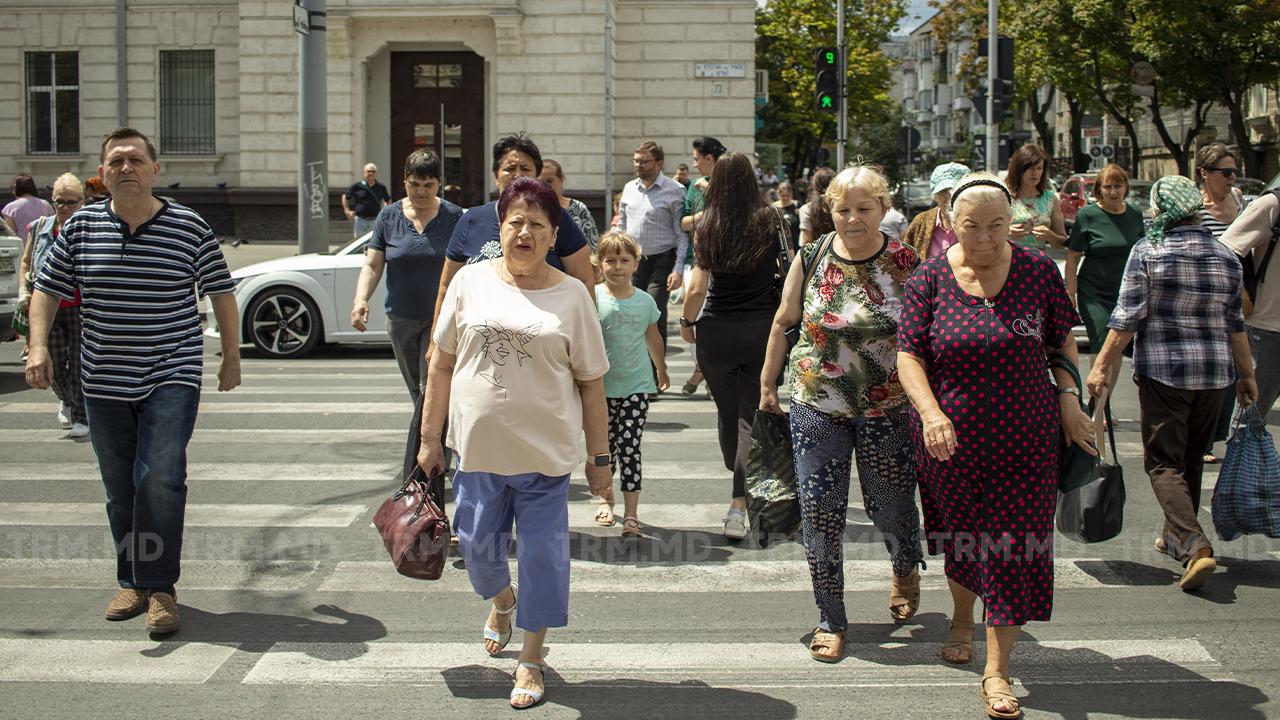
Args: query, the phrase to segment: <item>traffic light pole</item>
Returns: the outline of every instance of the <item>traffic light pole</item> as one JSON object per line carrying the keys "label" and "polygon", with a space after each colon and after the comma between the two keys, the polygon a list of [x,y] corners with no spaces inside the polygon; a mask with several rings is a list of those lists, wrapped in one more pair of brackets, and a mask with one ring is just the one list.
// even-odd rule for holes
{"label": "traffic light pole", "polygon": [[998,0],[988,0],[988,88],[986,102],[987,106],[986,111],[987,120],[986,127],[986,171],[992,173],[998,172],[999,156],[999,140],[1000,118],[995,109],[995,98],[997,87],[999,48],[997,24],[998,14]]}
{"label": "traffic light pole", "polygon": [[845,23],[844,0],[837,0],[837,43],[839,60],[838,73],[839,84],[837,129],[836,172],[842,171],[845,166],[845,148],[847,141],[847,57],[844,29]]}

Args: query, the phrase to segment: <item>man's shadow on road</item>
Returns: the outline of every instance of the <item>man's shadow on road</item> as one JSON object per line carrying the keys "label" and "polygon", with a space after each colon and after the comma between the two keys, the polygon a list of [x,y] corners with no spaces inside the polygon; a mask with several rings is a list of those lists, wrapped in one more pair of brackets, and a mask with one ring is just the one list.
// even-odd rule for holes
{"label": "man's shadow on road", "polygon": [[[265,653],[278,643],[295,643],[315,650],[304,650],[309,656],[323,660],[350,660],[366,654],[365,643],[387,637],[386,626],[374,617],[349,612],[333,605],[319,605],[312,609],[314,613],[334,618],[339,622],[328,622],[298,615],[246,612],[211,613],[179,603],[179,612],[182,622],[178,631],[171,634],[151,636],[159,645],[142,653],[147,656],[157,658],[168,656],[186,644],[195,643],[233,645],[248,653]],[[319,644],[323,644],[323,655],[312,653],[321,651]]]}

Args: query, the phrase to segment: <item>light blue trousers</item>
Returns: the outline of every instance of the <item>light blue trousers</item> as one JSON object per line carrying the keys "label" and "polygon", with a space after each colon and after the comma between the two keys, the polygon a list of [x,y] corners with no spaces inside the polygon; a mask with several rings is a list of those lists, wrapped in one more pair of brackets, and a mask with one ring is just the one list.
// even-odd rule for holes
{"label": "light blue trousers", "polygon": [[507,588],[511,581],[508,557],[513,537],[518,538],[517,559],[519,574],[518,604],[513,625],[535,634],[543,628],[567,626],[570,562],[567,499],[570,475],[550,476],[534,473],[505,476],[497,474],[459,471],[453,477],[452,485],[457,505],[454,518],[455,530],[473,589],[485,599],[491,599]]}

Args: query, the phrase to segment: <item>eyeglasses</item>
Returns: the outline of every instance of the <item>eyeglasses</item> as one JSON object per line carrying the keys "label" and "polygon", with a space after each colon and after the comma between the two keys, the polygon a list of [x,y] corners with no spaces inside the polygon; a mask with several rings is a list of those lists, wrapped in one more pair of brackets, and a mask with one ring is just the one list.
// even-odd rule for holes
{"label": "eyeglasses", "polygon": [[1228,178],[1240,175],[1240,172],[1237,168],[1227,167],[1225,168],[1203,168],[1207,172],[1211,172],[1216,171],[1221,173],[1224,178]]}
{"label": "eyeglasses", "polygon": [[649,159],[633,158],[632,161],[633,164],[642,167],[657,161],[651,158]]}
{"label": "eyeglasses", "polygon": [[53,199],[53,204],[59,207],[75,207],[81,205],[83,201],[78,199],[74,200],[67,200]]}

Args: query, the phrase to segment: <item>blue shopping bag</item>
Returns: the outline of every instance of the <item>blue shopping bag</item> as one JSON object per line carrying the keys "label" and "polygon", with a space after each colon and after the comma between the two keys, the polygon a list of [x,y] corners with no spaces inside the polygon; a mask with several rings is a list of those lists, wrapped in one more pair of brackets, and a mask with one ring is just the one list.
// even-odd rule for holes
{"label": "blue shopping bag", "polygon": [[[1264,534],[1272,538],[1280,538],[1280,456],[1277,452],[1272,435],[1264,427],[1255,431],[1253,422],[1246,422],[1227,443],[1226,453],[1212,499],[1212,516],[1216,532],[1221,539],[1229,541],[1246,534]],[[1261,423],[1261,416],[1255,405],[1241,411],[1246,415],[1250,413]]]}

